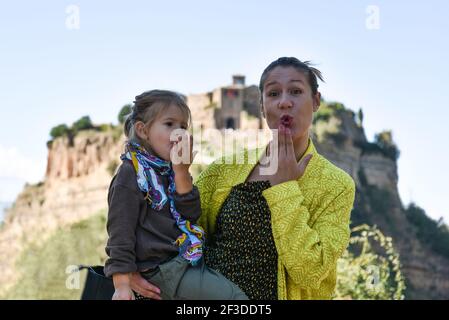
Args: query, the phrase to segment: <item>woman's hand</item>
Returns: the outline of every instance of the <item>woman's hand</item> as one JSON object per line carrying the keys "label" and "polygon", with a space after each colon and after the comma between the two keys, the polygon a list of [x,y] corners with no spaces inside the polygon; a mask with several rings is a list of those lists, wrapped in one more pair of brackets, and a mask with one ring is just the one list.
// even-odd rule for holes
{"label": "woman's hand", "polygon": [[161,300],[160,293],[160,289],[147,281],[147,280],[143,278],[139,272],[132,272],[130,278],[130,285],[132,289],[133,290],[142,296],[152,299],[159,300]]}
{"label": "woman's hand", "polygon": [[[312,158],[311,154],[307,155],[298,163],[296,159],[292,138],[290,129],[285,127],[281,124],[279,127],[278,138],[278,168],[276,173],[270,181],[272,185],[277,185],[289,181],[294,180],[298,180],[304,173],[308,164]],[[277,150],[272,150],[275,152]]]}

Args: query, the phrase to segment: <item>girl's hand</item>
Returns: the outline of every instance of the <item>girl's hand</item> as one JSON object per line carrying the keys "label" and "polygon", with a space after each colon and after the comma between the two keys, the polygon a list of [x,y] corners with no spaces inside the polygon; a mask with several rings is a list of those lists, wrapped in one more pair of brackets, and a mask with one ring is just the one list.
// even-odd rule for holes
{"label": "girl's hand", "polygon": [[178,137],[178,141],[175,141],[174,145],[171,151],[172,166],[174,173],[176,192],[179,194],[185,194],[190,192],[193,188],[192,178],[189,172],[189,168],[197,152],[193,153],[192,151],[193,147],[193,136],[190,136],[186,130],[184,135]]}
{"label": "girl's hand", "polygon": [[275,175],[271,181],[272,185],[280,184],[289,181],[294,180],[298,180],[304,173],[308,164],[312,158],[311,154],[307,155],[298,163],[296,160],[292,138],[290,129],[281,124],[279,127],[278,138],[278,169]]}
{"label": "girl's hand", "polygon": [[193,137],[186,130],[183,135],[179,135],[177,141],[174,141],[174,144],[171,150],[170,156],[174,172],[180,174],[188,173],[189,168],[192,163],[195,156],[196,156],[197,152],[193,152]]}
{"label": "girl's hand", "polygon": [[142,296],[152,299],[159,300],[161,300],[160,293],[160,289],[155,286],[147,281],[147,280],[143,278],[139,272],[133,272],[132,274],[131,272],[130,282],[131,288],[136,292]]}
{"label": "girl's hand", "polygon": [[123,285],[125,286],[116,287],[114,294],[112,298],[112,300],[135,300],[135,297],[133,291],[132,291],[130,286]]}

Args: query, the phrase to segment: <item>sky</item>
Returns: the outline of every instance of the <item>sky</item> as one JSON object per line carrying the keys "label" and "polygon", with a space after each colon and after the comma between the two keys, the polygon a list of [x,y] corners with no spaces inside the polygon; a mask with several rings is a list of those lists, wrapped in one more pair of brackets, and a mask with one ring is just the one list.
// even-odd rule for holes
{"label": "sky", "polygon": [[319,86],[325,100],[341,102],[354,111],[363,108],[365,133],[370,141],[381,130],[391,130],[401,153],[398,164],[400,198],[406,206],[411,200],[425,209],[432,218],[449,220],[449,173],[445,166],[449,161],[448,141],[449,135],[449,90],[447,80],[449,65],[447,54],[449,50],[449,2],[445,1],[364,0],[282,1],[109,1],[18,1],[3,2],[0,7],[0,104],[2,119],[0,130],[0,202],[12,202],[26,182],[34,183],[43,179],[47,160],[46,144],[52,127],[61,123],[70,124],[84,115],[89,115],[94,123],[116,123],[118,110],[143,91],[156,88],[176,90],[185,94],[205,92],[230,83],[232,74],[245,74],[247,84],[257,84],[262,71],[272,61],[281,56],[294,56],[302,60],[312,60],[322,72],[326,81]]}

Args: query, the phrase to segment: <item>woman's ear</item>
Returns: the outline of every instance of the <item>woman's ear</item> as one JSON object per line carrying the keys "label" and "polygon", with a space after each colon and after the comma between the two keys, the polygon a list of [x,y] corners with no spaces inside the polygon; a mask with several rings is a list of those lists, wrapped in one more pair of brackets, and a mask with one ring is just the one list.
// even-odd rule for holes
{"label": "woman's ear", "polygon": [[265,113],[263,104],[263,100],[261,97],[260,103],[260,107],[261,113],[263,117],[264,119],[265,117]]}
{"label": "woman's ear", "polygon": [[313,112],[317,112],[320,106],[321,98],[321,93],[317,91],[315,95],[313,97]]}
{"label": "woman's ear", "polygon": [[141,121],[137,121],[135,124],[135,131],[139,139],[146,140],[148,135],[147,130],[147,126]]}

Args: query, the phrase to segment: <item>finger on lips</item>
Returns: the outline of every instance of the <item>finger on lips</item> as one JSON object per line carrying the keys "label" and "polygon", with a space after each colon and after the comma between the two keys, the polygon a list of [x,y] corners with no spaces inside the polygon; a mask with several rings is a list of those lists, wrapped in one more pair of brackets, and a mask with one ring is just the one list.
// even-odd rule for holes
{"label": "finger on lips", "polygon": [[282,145],[285,143],[285,136],[284,131],[285,133],[285,128],[282,124],[281,126],[280,124],[278,132],[278,136],[279,144]]}

